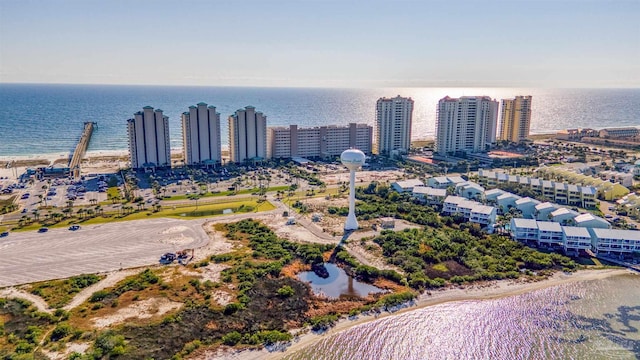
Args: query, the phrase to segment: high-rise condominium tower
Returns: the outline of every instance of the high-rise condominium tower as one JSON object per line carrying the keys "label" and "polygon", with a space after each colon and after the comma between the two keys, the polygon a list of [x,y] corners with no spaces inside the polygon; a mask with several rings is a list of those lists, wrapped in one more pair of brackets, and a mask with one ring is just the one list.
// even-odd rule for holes
{"label": "high-rise condominium tower", "polygon": [[529,135],[531,119],[531,106],[532,96],[516,96],[515,99],[502,99],[501,117],[500,140],[507,140],[511,142],[518,142],[527,138]]}
{"label": "high-rise condominium tower", "polygon": [[189,111],[182,114],[182,130],[185,161],[187,165],[201,164],[205,162],[215,162],[219,163],[221,159],[220,117],[214,106],[209,106],[205,103],[201,102],[194,106],[189,106]]}
{"label": "high-rise condominium tower", "polygon": [[411,144],[411,138],[412,116],[414,101],[410,98],[403,98],[398,95],[396,98],[381,98],[377,101],[376,108],[376,132],[375,136],[377,145],[377,154],[385,155],[389,156],[396,152],[403,153],[407,153]]}
{"label": "high-rise condominium tower", "polygon": [[162,110],[158,109],[154,110],[152,106],[144,106],[143,111],[139,111],[134,114],[134,118],[127,120],[128,126],[129,148],[131,167],[135,169],[139,168],[156,167],[168,167],[171,165],[168,117],[163,115]]}
{"label": "high-rise condominium tower", "polygon": [[248,106],[243,109],[238,109],[234,115],[229,116],[229,137],[230,161],[235,162],[243,162],[249,160],[262,160],[267,158],[267,137],[266,116],[260,112],[256,112],[254,107]]}
{"label": "high-rise condominium tower", "polygon": [[498,102],[486,96],[473,97],[469,96],[458,98],[451,98],[447,96],[439,101],[437,111],[435,152],[441,155],[452,155],[458,152],[472,153],[486,151],[496,140]]}

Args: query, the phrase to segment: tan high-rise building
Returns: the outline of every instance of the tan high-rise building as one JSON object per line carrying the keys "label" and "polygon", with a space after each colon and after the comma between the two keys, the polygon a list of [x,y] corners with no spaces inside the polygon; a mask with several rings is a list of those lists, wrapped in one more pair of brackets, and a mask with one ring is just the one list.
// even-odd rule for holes
{"label": "tan high-rise building", "polygon": [[248,106],[243,109],[237,110],[234,115],[229,116],[229,140],[230,162],[242,162],[252,160],[263,160],[267,158],[267,117],[261,112],[257,112],[253,106]]}
{"label": "tan high-rise building", "polygon": [[502,99],[501,119],[500,140],[507,140],[511,142],[518,142],[527,139],[530,131],[531,117],[531,96],[516,96],[515,99]]}

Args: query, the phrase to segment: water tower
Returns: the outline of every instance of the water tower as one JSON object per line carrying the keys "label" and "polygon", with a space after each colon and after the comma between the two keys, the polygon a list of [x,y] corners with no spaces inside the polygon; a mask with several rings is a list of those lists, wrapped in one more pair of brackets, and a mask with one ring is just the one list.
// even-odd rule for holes
{"label": "water tower", "polygon": [[358,229],[358,224],[355,213],[355,171],[365,163],[365,155],[362,151],[355,149],[347,149],[341,155],[341,161],[350,171],[350,183],[349,206],[349,212],[344,229],[347,230],[354,230]]}

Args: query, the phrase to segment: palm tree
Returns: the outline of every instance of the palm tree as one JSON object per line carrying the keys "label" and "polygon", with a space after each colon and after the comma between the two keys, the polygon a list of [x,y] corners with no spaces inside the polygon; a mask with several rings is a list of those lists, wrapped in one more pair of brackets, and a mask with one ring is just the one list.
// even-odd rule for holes
{"label": "palm tree", "polygon": [[39,216],[40,214],[39,210],[36,209],[32,210],[32,211],[35,221],[38,221],[39,220]]}

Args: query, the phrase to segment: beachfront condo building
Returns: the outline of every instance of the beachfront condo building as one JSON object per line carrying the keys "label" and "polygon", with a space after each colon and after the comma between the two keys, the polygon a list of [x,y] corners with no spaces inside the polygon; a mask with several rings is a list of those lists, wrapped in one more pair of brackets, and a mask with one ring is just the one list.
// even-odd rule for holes
{"label": "beachfront condo building", "polygon": [[163,115],[163,111],[159,109],[154,110],[152,106],[144,106],[143,111],[139,111],[134,114],[134,118],[127,120],[128,127],[129,149],[131,167],[135,169],[145,168],[146,169],[160,167],[170,167],[171,163],[170,150],[170,142],[168,121],[168,117]]}
{"label": "beachfront condo building", "polygon": [[466,96],[458,98],[451,98],[447,96],[439,101],[437,109],[435,152],[442,156],[448,156],[460,153],[474,153],[487,151],[496,140],[498,102],[486,96]]}
{"label": "beachfront condo building", "polygon": [[376,153],[381,155],[390,156],[407,153],[411,144],[411,139],[412,117],[414,102],[411,98],[406,98],[398,96],[394,98],[379,98],[376,104],[376,131],[375,136],[377,149]]}
{"label": "beachfront condo building", "polygon": [[209,106],[202,101],[195,106],[189,106],[189,111],[182,114],[182,129],[184,153],[184,160],[186,165],[204,165],[220,163],[221,159],[220,117],[214,106]]}
{"label": "beachfront condo building", "polygon": [[296,124],[288,127],[269,127],[267,131],[267,158],[292,158],[296,157],[309,158],[323,158],[340,156],[343,151],[352,148],[360,150],[366,154],[371,154],[372,144],[373,128],[366,124],[351,123],[347,126],[338,126],[334,125],[306,128],[299,128]]}
{"label": "beachfront condo building", "polygon": [[500,135],[498,139],[513,142],[519,142],[528,138],[530,130],[531,120],[531,106],[532,96],[516,96],[515,99],[502,99]]}
{"label": "beachfront condo building", "polygon": [[257,112],[253,106],[247,106],[243,109],[237,110],[234,115],[229,116],[229,139],[230,161],[234,162],[257,161],[267,159],[267,117],[261,112]]}

